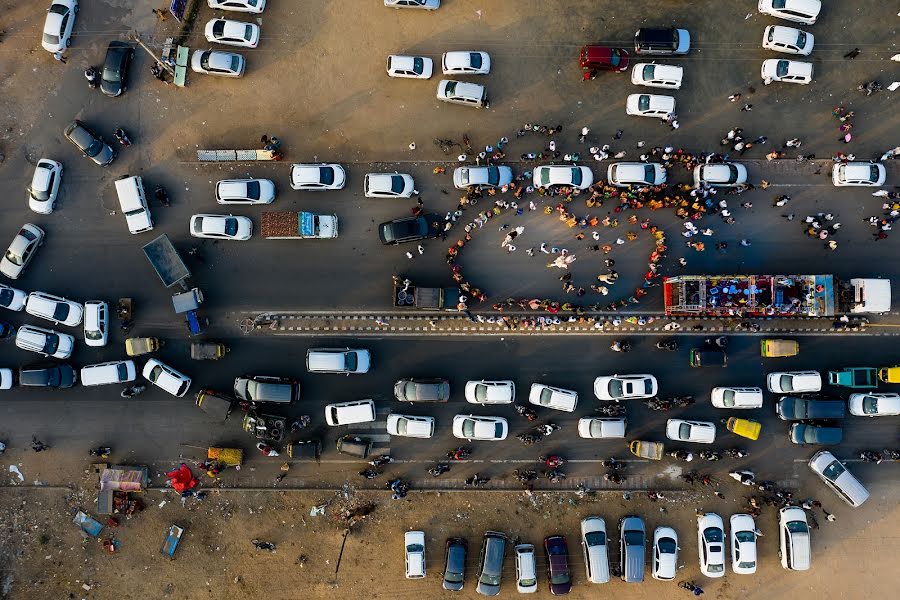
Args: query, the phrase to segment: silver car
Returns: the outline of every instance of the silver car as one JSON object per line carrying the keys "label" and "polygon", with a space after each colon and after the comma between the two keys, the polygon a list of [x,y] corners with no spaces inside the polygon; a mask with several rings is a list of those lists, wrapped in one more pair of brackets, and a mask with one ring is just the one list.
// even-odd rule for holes
{"label": "silver car", "polygon": [[11,279],[18,279],[33,257],[37,248],[43,244],[45,233],[40,227],[30,223],[26,223],[21,228],[0,261],[0,273]]}

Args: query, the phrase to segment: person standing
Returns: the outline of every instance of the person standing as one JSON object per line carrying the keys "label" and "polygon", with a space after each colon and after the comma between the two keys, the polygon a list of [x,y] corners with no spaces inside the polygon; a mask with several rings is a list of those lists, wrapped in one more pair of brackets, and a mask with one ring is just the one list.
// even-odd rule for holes
{"label": "person standing", "polygon": [[63,64],[67,64],[67,60],[62,50],[61,50],[54,53],[53,54],[53,58]]}

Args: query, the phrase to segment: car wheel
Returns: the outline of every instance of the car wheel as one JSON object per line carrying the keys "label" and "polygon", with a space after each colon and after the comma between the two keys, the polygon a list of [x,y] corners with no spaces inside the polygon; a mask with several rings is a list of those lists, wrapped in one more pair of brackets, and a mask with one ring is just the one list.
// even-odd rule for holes
{"label": "car wheel", "polygon": [[67,38],[65,45],[67,48],[70,47],[71,43],[71,38],[69,38],[68,40]]}

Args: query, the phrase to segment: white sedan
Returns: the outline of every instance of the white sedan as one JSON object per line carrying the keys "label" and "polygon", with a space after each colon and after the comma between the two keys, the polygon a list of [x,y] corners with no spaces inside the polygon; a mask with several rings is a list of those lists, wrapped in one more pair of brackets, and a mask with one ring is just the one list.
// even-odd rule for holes
{"label": "white sedan", "polygon": [[670,115],[675,115],[676,103],[674,97],[664,95],[646,94],[632,94],[627,97],[626,106],[626,112],[628,115],[648,117],[662,119],[668,119]]}
{"label": "white sedan", "polygon": [[761,77],[766,86],[774,81],[792,83],[804,85],[811,83],[813,80],[813,65],[809,62],[797,61],[782,59],[768,59],[762,62],[761,71]]}
{"label": "white sedan", "polygon": [[471,441],[475,440],[484,441],[501,441],[507,438],[508,432],[508,424],[505,418],[499,417],[490,417],[470,415],[456,415],[453,420],[452,427],[453,435],[458,438]]}
{"label": "white sedan", "polygon": [[370,173],[365,175],[364,190],[365,197],[375,197],[408,198],[419,192],[415,189],[413,177],[410,174],[392,173]]}
{"label": "white sedan", "polygon": [[763,48],[786,54],[792,54],[806,56],[810,55],[813,49],[814,43],[814,36],[804,31],[795,28],[777,25],[770,25],[765,28],[762,43]]}
{"label": "white sedan", "polygon": [[260,37],[260,27],[256,24],[219,18],[217,19],[212,19],[205,25],[205,36],[208,41],[225,45],[253,48],[257,47]]}
{"label": "white sedan", "polygon": [[509,185],[513,180],[513,172],[511,168],[507,166],[466,166],[454,168],[453,179],[455,188],[460,189],[466,189],[470,187],[474,187],[485,189],[501,187]]}
{"label": "white sedan", "polygon": [[573,165],[543,165],[535,168],[533,174],[533,182],[535,187],[539,189],[557,186],[569,186],[584,190],[593,184],[593,172],[588,167]]}
{"label": "white sedan", "polygon": [[575,410],[577,404],[578,396],[577,392],[560,388],[554,387],[539,383],[533,383],[530,390],[529,397],[529,402],[535,405],[556,410],[571,412]]}
{"label": "white sedan", "polygon": [[262,13],[266,5],[266,0],[207,0],[209,8],[229,11],[251,13]]}
{"label": "white sedan", "polygon": [[26,299],[25,312],[34,316],[45,319],[54,323],[69,326],[77,326],[82,323],[84,312],[83,305],[65,298],[42,292],[36,291],[30,293]]}
{"label": "white sedan", "polygon": [[271,204],[274,200],[276,195],[275,184],[269,179],[231,179],[218,181],[216,185],[216,200],[218,204]]}
{"label": "white sedan", "polygon": [[620,187],[627,187],[633,185],[664,185],[667,179],[667,173],[663,165],[659,163],[627,162],[619,162],[609,165],[607,173],[607,178],[610,184]]}
{"label": "white sedan", "polygon": [[700,566],[701,574],[711,578],[718,578],[724,576],[725,568],[725,556],[724,525],[720,516],[714,513],[705,513],[698,517],[698,539]]}
{"label": "white sedan", "polygon": [[215,50],[196,50],[192,56],[191,61],[191,68],[195,72],[226,77],[238,78],[243,76],[245,69],[245,61],[242,55],[234,53]]}
{"label": "white sedan", "polygon": [[452,74],[475,75],[485,75],[490,73],[491,65],[491,60],[488,53],[479,51],[454,51],[444,53],[442,57],[442,66],[443,74],[448,75]]}
{"label": "white sedan", "polygon": [[725,162],[726,163],[703,164],[696,166],[693,171],[694,183],[696,187],[731,187],[740,185],[747,182],[747,170],[745,166],[739,163]]}
{"label": "white sedan", "polygon": [[145,365],[142,372],[144,378],[170,394],[177,397],[183,397],[188,390],[191,384],[191,378],[184,375],[154,358],[150,358]]}
{"label": "white sedan", "polygon": [[648,63],[639,63],[633,66],[631,77],[631,82],[636,85],[672,89],[680,89],[683,77],[683,68],[679,66]]}
{"label": "white sedan", "polygon": [[797,371],[793,372],[774,372],[766,375],[767,387],[770,392],[784,394],[792,394],[818,392],[822,389],[822,379],[820,374],[816,371]]}
{"label": "white sedan", "polygon": [[741,409],[750,409],[761,408],[763,405],[763,393],[761,388],[755,387],[714,387],[711,392],[711,402],[714,407],[718,408]]}
{"label": "white sedan", "polygon": [[730,531],[732,562],[732,570],[737,574],[752,574],[756,572],[757,564],[756,527],[753,517],[748,514],[735,514],[730,517]]}
{"label": "white sedan", "polygon": [[0,306],[7,309],[18,312],[24,310],[27,295],[24,291],[14,288],[8,286],[0,283]]}
{"label": "white sedan", "polygon": [[430,438],[434,435],[435,421],[434,417],[391,414],[387,418],[386,426],[388,434],[399,436],[419,438]]}
{"label": "white sedan", "polygon": [[31,183],[27,189],[29,201],[29,208],[34,212],[41,214],[48,214],[52,213],[57,199],[63,167],[59,162],[50,159],[42,158],[37,162]]}
{"label": "white sedan", "polygon": [[808,24],[814,24],[821,10],[821,4],[820,0],[758,0],[758,9],[760,13],[790,21]]}
{"label": "white sedan", "polygon": [[51,53],[63,52],[70,46],[75,17],[79,9],[77,0],[54,0],[47,12],[42,34],[42,47]]}
{"label": "white sedan", "polygon": [[616,374],[611,376],[598,376],[594,382],[594,392],[596,397],[601,400],[614,400],[641,399],[655,396],[658,391],[658,382],[654,375],[646,374],[620,375]]}
{"label": "white sedan", "polygon": [[338,190],[343,188],[346,182],[346,172],[340,164],[329,163],[309,164],[298,164],[291,165],[290,177],[292,190],[317,191]]}
{"label": "white sedan", "polygon": [[37,250],[43,243],[45,232],[39,227],[30,223],[25,223],[19,231],[0,260],[0,273],[11,279],[18,279],[34,256]]}
{"label": "white sedan", "polygon": [[653,539],[652,555],[652,577],[656,579],[669,581],[675,578],[678,566],[678,550],[679,550],[677,533],[673,528],[664,526],[655,528]]}
{"label": "white sedan", "polygon": [[440,6],[440,0],[384,0],[385,7],[398,8],[415,8],[429,10],[437,10]]}
{"label": "white sedan", "polygon": [[61,359],[66,359],[70,357],[74,348],[74,336],[57,332],[52,330],[30,325],[24,325],[17,330],[15,343],[17,347],[49,357]]}
{"label": "white sedan", "polygon": [[850,415],[859,416],[872,417],[887,416],[893,416],[900,415],[900,394],[894,393],[879,393],[871,392],[869,393],[856,393],[850,394],[848,402]]}
{"label": "white sedan", "polygon": [[509,404],[514,402],[515,398],[515,385],[513,381],[509,380],[498,380],[494,381],[482,380],[473,380],[467,382],[465,388],[465,398],[468,403],[477,404]]}
{"label": "white sedan", "polygon": [[243,241],[251,239],[253,226],[250,218],[242,216],[206,214],[200,214],[191,216],[190,227],[191,237]]}
{"label": "white sedan", "polygon": [[883,164],[879,163],[858,161],[839,164],[834,164],[832,172],[832,179],[833,185],[840,187],[849,186],[879,186],[883,185],[886,179],[886,170]]}
{"label": "white sedan", "polygon": [[666,436],[670,439],[676,441],[709,444],[715,442],[716,430],[715,423],[710,422],[686,420],[682,419],[668,419],[666,427]]}
{"label": "white sedan", "polygon": [[387,73],[390,77],[399,78],[430,79],[433,73],[433,60],[427,57],[408,55],[389,55],[387,59],[386,68]]}
{"label": "white sedan", "polygon": [[585,439],[597,439],[624,438],[628,421],[623,417],[587,417],[579,419],[577,426],[578,436]]}

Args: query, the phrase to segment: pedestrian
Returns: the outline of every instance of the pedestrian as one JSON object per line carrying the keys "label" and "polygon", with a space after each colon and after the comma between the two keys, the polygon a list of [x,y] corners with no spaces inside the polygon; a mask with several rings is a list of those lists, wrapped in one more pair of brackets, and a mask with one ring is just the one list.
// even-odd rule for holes
{"label": "pedestrian", "polygon": [[855,59],[861,52],[862,51],[858,48],[854,48],[854,49],[846,53],[843,57],[845,59]]}
{"label": "pedestrian", "polygon": [[753,143],[756,144],[766,144],[768,138],[765,136],[761,136],[755,139]]}
{"label": "pedestrian", "polygon": [[685,267],[687,264],[687,260],[684,258],[682,257],[678,259],[678,262],[681,267]]}
{"label": "pedestrian", "polygon": [[744,105],[741,109],[742,112],[748,112],[752,111],[752,104],[746,103],[748,104],[744,104]]}
{"label": "pedestrian", "polygon": [[826,519],[830,522],[834,522],[836,519],[835,515],[831,513],[824,509],[822,509],[824,514],[825,514]]}
{"label": "pedestrian", "polygon": [[581,143],[585,143],[586,136],[587,136],[590,130],[587,126],[586,126],[582,128],[581,133],[579,140]]}
{"label": "pedestrian", "polygon": [[37,453],[48,449],[49,447],[41,441],[34,437],[33,436],[32,450]]}
{"label": "pedestrian", "polygon": [[788,140],[784,143],[783,147],[792,147],[799,148],[802,144],[801,140],[797,138],[793,138]]}
{"label": "pedestrian", "polygon": [[714,493],[717,497],[721,499],[725,499],[725,496],[721,491],[717,490]]}
{"label": "pedestrian", "polygon": [[615,134],[614,137],[615,140],[618,140],[622,138],[624,132],[620,129],[618,129]]}
{"label": "pedestrian", "polygon": [[278,475],[275,479],[275,483],[277,484],[281,482],[286,478],[287,474],[286,472]]}
{"label": "pedestrian", "polygon": [[741,204],[741,206],[748,209],[752,208],[753,205],[752,202],[745,202]]}
{"label": "pedestrian", "polygon": [[782,216],[787,219],[785,220],[792,221],[795,217],[794,213],[792,213],[783,215]]}
{"label": "pedestrian", "polygon": [[852,139],[852,134],[848,131],[843,137],[838,139],[838,141],[842,141],[845,143],[849,143]]}
{"label": "pedestrian", "polygon": [[742,239],[740,243],[741,246],[746,247],[748,247],[752,244],[746,239]]}
{"label": "pedestrian", "polygon": [[63,51],[58,51],[54,53],[53,54],[53,58],[63,64],[67,64],[67,60],[63,53]]}
{"label": "pedestrian", "polygon": [[826,246],[828,249],[833,251],[837,249],[838,245],[837,241],[831,240],[827,242]]}
{"label": "pedestrian", "polygon": [[742,94],[739,92],[733,94],[728,97],[729,101],[734,102],[735,102],[741,98]]}

